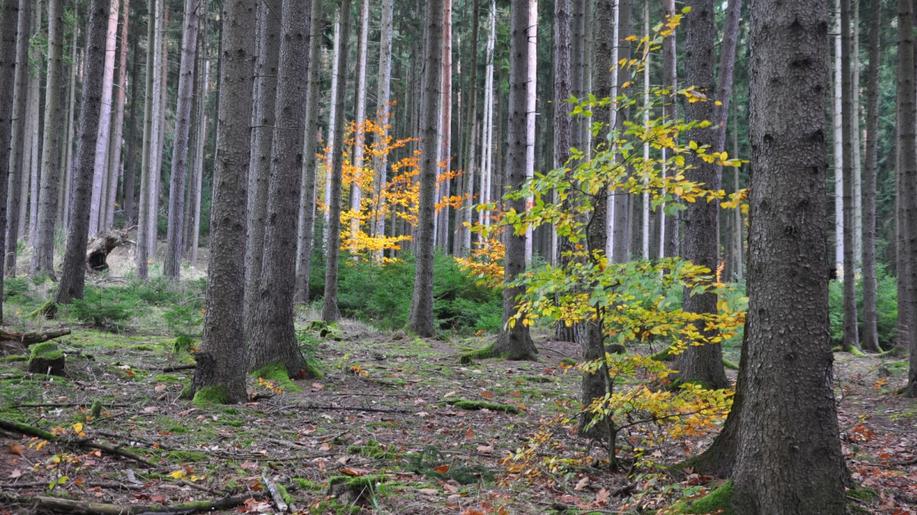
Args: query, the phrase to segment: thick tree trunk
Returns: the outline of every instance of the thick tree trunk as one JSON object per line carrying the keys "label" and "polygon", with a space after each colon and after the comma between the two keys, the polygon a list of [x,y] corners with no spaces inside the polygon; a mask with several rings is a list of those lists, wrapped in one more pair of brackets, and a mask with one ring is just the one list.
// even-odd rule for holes
{"label": "thick tree trunk", "polygon": [[841,12],[842,66],[841,70],[842,108],[842,133],[843,145],[842,149],[843,205],[843,293],[844,315],[843,346],[848,350],[859,347],[855,285],[854,221],[853,148],[853,103],[852,98],[854,94],[852,80],[852,52],[850,16],[850,0],[841,0]]}
{"label": "thick tree trunk", "polygon": [[[0,7],[0,91],[5,92],[0,98],[0,249],[4,248],[3,241],[5,234],[2,230],[6,222],[6,202],[8,178],[11,154],[10,149],[14,95],[10,94],[14,87],[14,81],[16,76],[17,36],[24,39],[25,33],[17,33],[17,25],[21,26],[19,22],[19,6],[17,0],[4,0]],[[0,266],[0,300],[3,296],[4,272]],[[0,325],[3,321],[2,301],[0,302]]]}
{"label": "thick tree trunk", "polygon": [[198,28],[200,13],[199,0],[185,0],[184,19],[181,47],[181,55],[176,116],[171,163],[166,256],[164,260],[163,273],[165,277],[175,280],[179,278],[182,253],[182,243],[185,188],[185,181],[189,159],[189,141],[191,125],[191,113],[193,102],[194,72],[197,50]]}
{"label": "thick tree trunk", "polygon": [[879,350],[877,323],[877,288],[876,265],[876,186],[878,167],[879,87],[879,69],[881,29],[881,10],[877,1],[870,2],[871,19],[869,33],[869,65],[867,73],[866,96],[866,136],[865,165],[862,183],[862,235],[863,309],[863,330],[862,341],[864,349],[875,352]]}
{"label": "thick tree trunk", "polygon": [[251,305],[250,299],[256,298],[261,272],[264,249],[264,238],[268,197],[269,180],[277,82],[277,70],[279,58],[279,35],[282,27],[280,17],[281,0],[271,0],[259,3],[258,14],[258,57],[255,74],[254,97],[254,111],[252,115],[252,151],[250,159],[248,177],[248,228],[245,252],[245,308],[246,326],[250,322],[248,318]]}
{"label": "thick tree trunk", "polygon": [[76,298],[82,298],[85,279],[85,258],[89,227],[92,182],[95,168],[97,140],[99,133],[99,121],[103,90],[103,80],[107,39],[106,28],[110,4],[109,0],[92,0],[90,4],[84,77],[77,135],[77,145],[73,171],[74,185],[74,196],[71,206],[71,221],[68,231],[61,278],[56,298],[56,303],[67,303]]}
{"label": "thick tree trunk", "polygon": [[836,279],[843,278],[844,248],[843,179],[843,148],[844,142],[843,138],[842,67],[843,54],[842,45],[841,4],[842,0],[834,0],[834,28],[832,36],[834,42],[833,79],[833,116],[832,121],[833,147],[834,209],[834,230]]}
{"label": "thick tree trunk", "polygon": [[[553,167],[557,169],[568,166],[571,148],[575,146],[573,142],[573,130],[575,124],[571,114],[573,107],[567,102],[571,95],[575,95],[572,68],[573,57],[572,52],[579,45],[571,41],[573,25],[572,15],[578,11],[576,5],[583,0],[556,0],[554,8],[554,37],[553,46],[554,67],[553,128]],[[558,267],[564,258],[561,254],[561,247],[566,248],[567,243],[559,240],[556,229],[552,225],[551,235],[549,263]],[[575,341],[574,329],[561,322],[555,326],[554,339],[561,341]],[[555,191],[552,196],[553,202],[558,202],[559,198]]]}
{"label": "thick tree trunk", "polygon": [[[714,75],[716,27],[714,17],[714,0],[696,0],[688,3],[693,9],[685,19],[685,82],[709,97],[714,97],[716,85]],[[684,238],[683,257],[695,264],[716,271],[718,260],[718,205],[714,202],[700,201],[688,204],[684,214]],[[694,382],[713,388],[724,388],[729,386],[722,362],[722,349],[717,343],[699,346],[688,346],[679,358],[679,376],[683,381]],[[693,168],[685,174],[688,180],[700,182],[707,188],[717,190],[720,185],[720,177],[716,167],[695,157],[688,160]],[[693,295],[686,290],[684,301],[684,311],[696,313],[717,313],[717,295],[712,292]],[[711,120],[715,114],[713,102],[685,103],[685,114],[688,120]],[[703,145],[716,146],[716,136],[712,130],[697,129],[689,132],[687,138]]]}
{"label": "thick tree trunk", "polygon": [[315,214],[316,154],[319,135],[318,134],[319,101],[321,84],[320,78],[322,37],[325,23],[320,1],[314,0],[311,3],[306,102],[301,193],[300,191],[297,239],[297,253],[294,301],[304,303],[309,300],[309,283],[311,272],[311,260],[313,247]]}
{"label": "thick tree trunk", "polygon": [[350,222],[350,230],[352,245],[351,250],[357,250],[356,242],[361,229],[361,221],[359,216],[362,206],[362,192],[359,182],[363,176],[364,170],[366,103],[367,82],[366,78],[368,34],[370,21],[369,12],[369,0],[360,0],[360,27],[358,35],[356,80],[355,89],[355,123],[353,157],[352,163],[355,171],[355,175],[351,184],[350,208],[354,215]]}
{"label": "thick tree trunk", "polygon": [[[526,149],[529,144],[527,126],[527,91],[529,59],[528,28],[531,22],[531,11],[536,5],[534,0],[520,0],[512,4],[511,12],[510,59],[510,82],[508,102],[508,127],[505,187],[509,191],[517,190],[524,184],[526,173]],[[494,354],[513,360],[535,360],[537,351],[530,335],[528,327],[519,320],[510,327],[507,322],[516,315],[516,297],[523,292],[521,288],[507,286],[525,271],[525,257],[526,239],[525,234],[519,235],[510,227],[505,229],[504,239],[506,247],[504,262],[503,317],[504,325],[493,347]],[[505,208],[522,212],[525,208],[525,199],[504,200]]]}
{"label": "thick tree trunk", "polygon": [[907,345],[909,353],[909,365],[908,380],[904,394],[910,397],[917,397],[917,326],[913,323],[917,309],[917,231],[912,230],[917,226],[917,164],[917,137],[915,123],[917,119],[917,99],[915,99],[915,74],[914,5],[912,0],[898,0],[898,61],[896,98],[898,117],[898,163],[901,188],[898,193],[902,203],[903,223],[907,230],[904,234],[903,248],[898,250],[904,254],[905,271],[899,271],[899,281],[906,279],[904,308],[909,316],[904,340]]}
{"label": "thick tree trunk", "polygon": [[149,225],[149,189],[152,158],[152,145],[154,141],[153,134],[155,130],[154,98],[154,72],[156,48],[155,44],[157,29],[160,19],[157,15],[158,11],[158,0],[147,0],[147,25],[144,103],[144,123],[142,147],[140,185],[138,208],[138,223],[135,259],[138,276],[145,280],[148,275],[149,248],[147,244],[148,240],[147,234]]}
{"label": "thick tree trunk", "polygon": [[[11,34],[16,37],[14,64],[4,66],[15,66],[11,113],[10,154],[5,159],[1,156],[0,167],[7,166],[9,178],[7,185],[5,204],[0,209],[6,209],[6,229],[0,224],[0,230],[4,230],[4,257],[3,266],[7,275],[14,276],[16,272],[16,252],[19,235],[20,205],[23,200],[20,193],[23,180],[24,167],[23,160],[26,126],[27,91],[28,83],[28,51],[32,0],[19,0],[17,22],[15,30],[7,33],[5,28],[3,34]],[[4,176],[1,169],[0,177]],[[9,19],[5,23],[12,23]]]}
{"label": "thick tree trunk", "polygon": [[36,238],[32,243],[33,250],[30,270],[32,275],[48,274],[53,275],[53,255],[54,233],[57,211],[58,191],[61,175],[59,154],[61,147],[61,127],[64,123],[64,114],[61,104],[61,90],[63,29],[63,12],[61,0],[48,0],[48,53],[44,132],[42,150],[39,204]]}
{"label": "thick tree trunk", "polygon": [[[41,135],[41,115],[42,103],[41,72],[29,73],[29,116],[29,142],[26,148],[29,174],[29,179],[23,188],[28,195],[23,195],[23,199],[28,198],[27,208],[28,218],[21,216],[22,227],[19,231],[24,239],[30,242],[34,242],[37,234],[37,219],[40,184],[40,169]],[[43,0],[38,0],[33,10],[32,37],[41,37]],[[30,45],[30,63],[43,63],[44,57],[39,47]],[[24,232],[24,226],[27,219],[28,225],[28,236]],[[22,213],[26,212],[25,208]]]}
{"label": "thick tree trunk", "polygon": [[425,58],[421,113],[421,153],[420,190],[416,245],[414,250],[415,256],[415,275],[409,325],[414,332],[421,336],[428,337],[433,335],[435,331],[433,315],[433,282],[435,194],[437,167],[437,106],[441,91],[442,81],[443,33],[443,0],[432,0],[427,3]]}
{"label": "thick tree trunk", "polygon": [[268,205],[265,233],[265,250],[260,280],[254,302],[249,308],[253,322],[248,328],[250,342],[248,359],[249,371],[274,363],[283,365],[291,377],[303,378],[309,374],[304,357],[300,351],[294,330],[294,296],[295,284],[288,279],[295,275],[297,206],[299,201],[301,174],[304,156],[302,152],[304,132],[301,122],[306,115],[307,85],[301,78],[307,75],[309,67],[318,64],[309,62],[310,14],[311,0],[282,0],[282,27],[276,96],[274,133],[272,143]]}
{"label": "thick tree trunk", "polygon": [[93,181],[92,186],[89,227],[90,235],[95,235],[101,228],[101,221],[104,217],[103,210],[105,187],[108,171],[109,146],[111,139],[112,96],[116,49],[116,39],[119,14],[120,0],[111,0],[106,40],[103,85],[99,126],[99,134],[97,139]]}
{"label": "thick tree trunk", "polygon": [[752,194],[748,286],[749,300],[745,372],[750,387],[745,390],[741,411],[732,501],[736,513],[760,514],[783,513],[832,514],[845,513],[845,467],[841,449],[832,381],[832,357],[828,332],[828,301],[825,265],[828,261],[827,233],[828,221],[825,211],[828,127],[823,104],[828,87],[828,1],[822,0],[788,3],[777,0],[751,0],[751,78],[750,82]]}
{"label": "thick tree trunk", "polygon": [[328,323],[340,319],[340,313],[337,303],[339,258],[340,248],[340,221],[342,198],[343,136],[343,106],[346,89],[347,45],[350,27],[350,0],[342,0],[339,12],[341,27],[337,50],[335,67],[337,79],[337,88],[333,100],[334,108],[332,156],[332,164],[330,171],[329,221],[327,227],[327,243],[326,266],[322,319]]}
{"label": "thick tree trunk", "polygon": [[256,0],[233,0],[224,2],[221,17],[225,25],[222,30],[220,81],[221,86],[217,130],[217,158],[215,162],[213,198],[210,232],[210,246],[204,327],[201,349],[196,356],[197,365],[192,383],[193,392],[206,388],[218,390],[224,401],[234,403],[246,400],[246,349],[242,316],[244,288],[244,256],[246,208],[246,180],[250,151],[250,124],[252,109],[252,64],[254,53]]}
{"label": "thick tree trunk", "polygon": [[[378,71],[377,98],[377,115],[383,128],[382,139],[387,138],[391,119],[391,79],[394,0],[383,0],[380,24],[380,43]],[[373,167],[375,171],[375,191],[376,203],[372,221],[371,234],[377,237],[385,236],[385,221],[384,217],[385,203],[385,189],[388,178],[387,172],[388,162],[388,154],[381,154],[374,157]],[[380,262],[383,256],[381,250],[374,255],[375,262]],[[474,31],[478,28],[476,16],[473,21]],[[470,88],[474,90],[473,81]],[[476,6],[478,0],[474,0]]]}

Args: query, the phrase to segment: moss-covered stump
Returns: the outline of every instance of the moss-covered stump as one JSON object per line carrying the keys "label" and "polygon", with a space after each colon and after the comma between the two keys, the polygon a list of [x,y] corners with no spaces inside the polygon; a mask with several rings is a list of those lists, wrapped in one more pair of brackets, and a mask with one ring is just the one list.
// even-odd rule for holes
{"label": "moss-covered stump", "polygon": [[726,481],[705,495],[691,500],[684,500],[680,501],[673,506],[670,513],[685,514],[714,514],[729,515],[733,513],[731,506],[731,502],[733,489],[733,485],[731,481]]}
{"label": "moss-covered stump", "polygon": [[379,487],[386,479],[384,475],[373,474],[358,477],[342,476],[334,476],[329,479],[329,487],[328,492],[339,500],[342,504],[369,504],[378,491]]}
{"label": "moss-covered stump", "polygon": [[56,343],[47,342],[33,345],[30,349],[30,356],[28,370],[33,373],[48,374],[59,376],[66,376],[65,363],[65,356]]}

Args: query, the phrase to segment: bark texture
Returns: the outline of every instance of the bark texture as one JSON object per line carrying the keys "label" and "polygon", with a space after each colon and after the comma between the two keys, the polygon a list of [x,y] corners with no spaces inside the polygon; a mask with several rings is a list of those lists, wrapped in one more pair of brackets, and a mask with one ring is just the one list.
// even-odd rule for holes
{"label": "bark texture", "polygon": [[109,11],[109,0],[92,0],[90,5],[86,44],[85,68],[76,141],[77,145],[73,171],[74,191],[62,271],[56,299],[56,303],[67,303],[76,298],[82,298],[85,280],[85,257],[88,239],[91,192],[95,161],[103,83],[103,71],[105,63],[106,27]]}
{"label": "bark texture", "polygon": [[256,0],[224,0],[221,16],[223,21],[221,51],[219,121],[217,128],[217,156],[214,169],[214,184],[210,231],[209,275],[203,337],[192,384],[195,392],[207,387],[219,389],[226,402],[239,402],[246,399],[246,365],[242,313],[244,291],[245,191],[250,148],[249,126],[251,115]]}
{"label": "bark texture", "polygon": [[[709,98],[714,98],[716,86],[714,76],[716,26],[714,0],[693,0],[686,3],[693,8],[684,20],[685,46],[685,82]],[[714,202],[700,201],[688,204],[683,216],[684,223],[683,258],[716,271],[718,264],[718,205]],[[729,385],[722,362],[722,349],[718,344],[689,346],[679,358],[678,370],[681,380],[698,383],[713,388],[723,388]],[[693,157],[688,160],[693,168],[685,174],[687,179],[704,184],[707,189],[719,189],[720,177],[716,166]],[[684,311],[698,313],[717,313],[717,297],[714,292],[695,295],[685,292]],[[685,117],[690,120],[712,120],[715,114],[713,102],[685,103]],[[700,145],[716,146],[716,132],[708,129],[694,129],[686,136]]]}
{"label": "bark texture", "polygon": [[[505,187],[508,192],[520,188],[525,181],[526,173],[527,122],[527,90],[529,58],[528,31],[532,2],[521,0],[512,3],[511,14],[510,82],[508,102],[508,127]],[[495,354],[514,360],[535,360],[537,352],[527,326],[518,321],[511,326],[507,323],[516,315],[516,297],[524,291],[519,287],[505,286],[503,290],[503,317],[504,325],[493,348]],[[525,271],[525,257],[526,239],[525,234],[519,235],[511,228],[505,228],[504,238],[506,249],[504,261],[504,279],[507,284]],[[522,212],[525,208],[525,199],[517,199],[509,201],[504,200],[504,208]]]}
{"label": "bark texture", "polygon": [[275,109],[275,126],[273,130],[268,203],[265,232],[265,250],[257,293],[250,308],[253,322],[249,328],[249,369],[254,370],[272,363],[282,364],[291,377],[304,378],[308,371],[294,332],[294,283],[288,280],[295,275],[296,244],[296,228],[302,166],[304,157],[303,144],[304,131],[301,122],[306,115],[306,101],[307,83],[301,80],[312,65],[309,61],[310,0],[282,0],[282,26]]}
{"label": "bark texture", "polygon": [[832,387],[832,356],[828,332],[827,278],[824,269],[828,261],[826,195],[828,127],[824,105],[830,84],[828,73],[828,6],[826,0],[811,0],[789,3],[777,0],[752,0],[750,30],[751,165],[753,169],[748,284],[749,301],[744,370],[750,387],[745,389],[740,419],[732,501],[737,514],[837,514],[845,512],[845,468],[839,440],[837,416]]}
{"label": "bark texture", "polygon": [[862,179],[862,242],[863,247],[862,262],[863,284],[863,325],[862,344],[864,349],[871,351],[879,351],[877,321],[878,317],[877,310],[876,243],[876,187],[878,166],[879,88],[879,70],[881,27],[881,10],[876,0],[871,4],[871,20],[869,32],[869,62],[867,74],[866,95],[866,140],[864,173]]}
{"label": "bark texture", "polygon": [[[7,184],[10,160],[10,142],[12,123],[11,117],[13,113],[13,95],[9,94],[12,90],[15,75],[17,38],[17,26],[19,18],[19,6],[16,0],[4,0],[0,7],[0,91],[5,92],[0,98],[0,248],[4,248],[5,233],[1,230],[6,222],[6,206]],[[0,267],[0,300],[3,296],[3,283],[4,275],[2,267]],[[3,322],[2,302],[0,302],[0,323]]]}
{"label": "bark texture", "polygon": [[[15,65],[11,113],[10,148],[8,157],[0,156],[0,167],[7,166],[9,179],[6,199],[0,209],[6,209],[6,223],[4,248],[5,256],[3,266],[7,275],[14,276],[16,272],[16,252],[19,235],[19,214],[22,197],[20,193],[24,171],[23,159],[26,125],[27,89],[28,81],[28,47],[31,16],[32,0],[19,0],[17,23],[14,30],[7,32],[5,27],[3,33],[15,38],[15,62],[3,61],[7,71],[11,71],[11,67]],[[3,21],[8,24],[12,23],[10,19]],[[0,175],[5,177],[4,172],[0,171]],[[9,80],[8,76],[2,80]]]}
{"label": "bark texture", "polygon": [[855,285],[854,200],[854,180],[853,119],[854,115],[853,108],[852,55],[852,31],[850,23],[850,0],[841,0],[841,30],[842,64],[841,69],[842,119],[842,135],[843,143],[842,150],[843,210],[843,301],[844,307],[843,344],[846,349],[859,348]]}
{"label": "bark texture", "polygon": [[420,191],[417,236],[415,247],[415,275],[409,323],[411,329],[420,336],[428,337],[434,335],[433,301],[434,220],[435,214],[435,187],[437,164],[437,104],[441,93],[442,53],[443,0],[432,0],[427,3],[425,42],[426,52],[422,83],[421,130],[421,152]]}

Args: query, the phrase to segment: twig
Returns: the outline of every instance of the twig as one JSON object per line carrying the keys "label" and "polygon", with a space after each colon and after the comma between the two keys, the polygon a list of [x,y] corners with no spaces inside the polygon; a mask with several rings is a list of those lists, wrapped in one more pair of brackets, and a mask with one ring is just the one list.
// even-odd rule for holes
{"label": "twig", "polygon": [[[112,489],[124,489],[133,490],[145,488],[143,484],[129,484],[113,482],[86,482],[78,485],[74,484],[72,485],[82,488],[95,488],[93,487]],[[31,482],[9,483],[0,483],[0,488],[13,489],[40,488],[48,488],[48,481],[42,482]]]}
{"label": "twig", "polygon": [[288,507],[276,486],[268,477],[267,473],[262,473],[262,479],[269,492],[274,503],[280,512],[288,512]]}
{"label": "twig", "polygon": [[210,500],[196,501],[169,506],[161,505],[121,505],[102,503],[97,503],[44,496],[22,496],[0,492],[0,500],[24,506],[29,506],[39,512],[52,511],[98,515],[128,515],[146,513],[192,513],[219,510],[228,510],[244,504],[248,499],[262,499],[267,496],[261,492]]}
{"label": "twig", "polygon": [[304,405],[297,404],[286,406],[281,408],[282,411],[291,408],[296,408],[302,410],[318,410],[341,411],[355,411],[377,413],[386,413],[409,414],[413,412],[409,410],[399,409],[379,408],[367,407],[345,406],[317,405]]}
{"label": "twig", "polygon": [[196,364],[187,364],[185,365],[179,365],[175,366],[165,367],[160,370],[163,372],[171,372],[196,369]]}
{"label": "twig", "polygon": [[9,420],[0,419],[0,429],[4,429],[10,431],[40,438],[53,442],[60,443],[66,445],[74,445],[80,447],[97,449],[135,461],[148,467],[155,468],[156,465],[145,459],[127,450],[108,444],[91,440],[87,438],[61,438],[47,431],[25,424]]}

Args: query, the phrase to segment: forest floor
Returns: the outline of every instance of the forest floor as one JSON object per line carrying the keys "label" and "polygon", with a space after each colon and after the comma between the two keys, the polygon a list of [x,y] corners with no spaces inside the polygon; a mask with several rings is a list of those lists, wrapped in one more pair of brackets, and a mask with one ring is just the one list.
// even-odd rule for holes
{"label": "forest floor", "polygon": [[[302,330],[302,339],[319,360],[323,377],[293,382],[250,378],[251,402],[233,406],[195,404],[180,397],[192,371],[166,369],[193,363],[187,353],[175,353],[172,336],[134,331],[111,333],[79,326],[57,341],[67,356],[67,378],[28,373],[21,355],[6,355],[0,363],[0,419],[20,421],[59,434],[59,441],[48,443],[10,431],[0,431],[0,513],[27,513],[34,509],[37,495],[122,506],[166,505],[244,495],[250,498],[226,512],[272,513],[276,508],[266,486],[275,486],[295,509],[307,513],[540,513],[553,512],[650,513],[668,510],[677,500],[698,497],[719,484],[715,479],[694,474],[672,478],[663,467],[629,466],[616,473],[600,466],[602,453],[588,442],[574,437],[558,417],[574,413],[580,376],[569,364],[580,354],[577,345],[537,338],[540,354],[538,362],[477,361],[460,364],[460,354],[484,345],[489,337],[421,339],[398,332],[383,332],[358,322],[345,321],[337,326]],[[902,359],[836,354],[836,392],[840,400],[840,429],[850,472],[861,487],[850,492],[850,506],[864,513],[917,513],[917,403],[893,394],[902,383],[906,364]],[[623,436],[625,442],[657,441],[645,452],[661,464],[674,463],[705,447],[712,435],[682,442],[636,434]],[[542,428],[555,437],[535,459],[521,463],[506,459]],[[79,445],[86,441],[110,443],[146,462]],[[299,313],[301,327],[308,327],[310,312]],[[558,457],[551,468],[542,459]]]}

